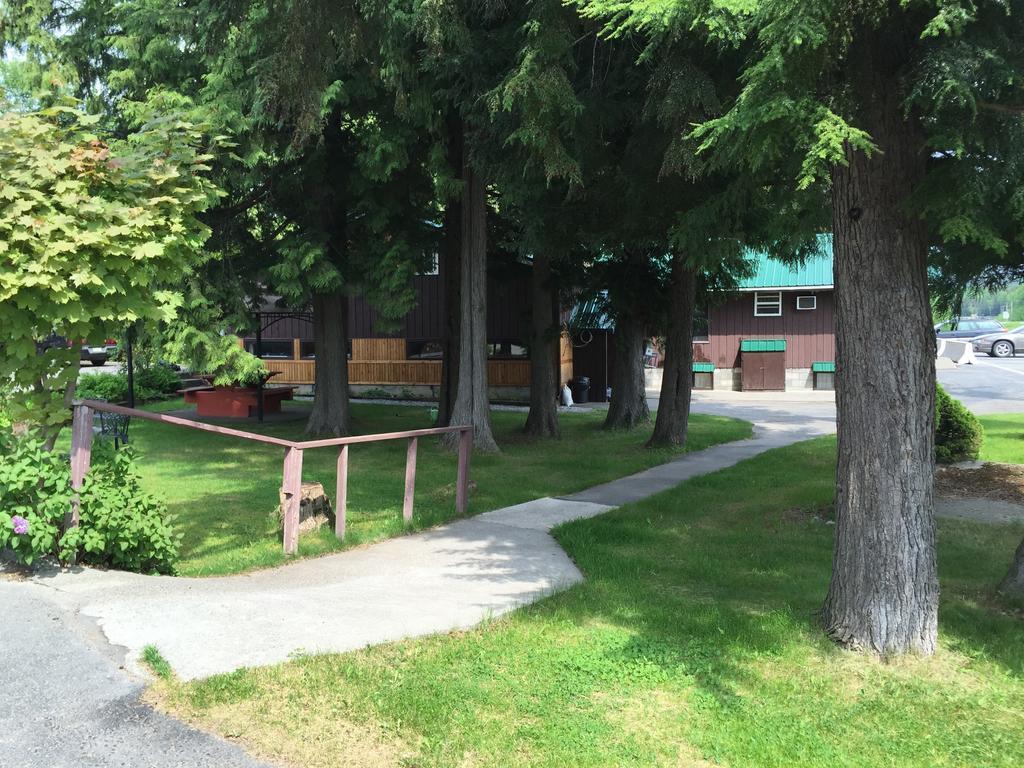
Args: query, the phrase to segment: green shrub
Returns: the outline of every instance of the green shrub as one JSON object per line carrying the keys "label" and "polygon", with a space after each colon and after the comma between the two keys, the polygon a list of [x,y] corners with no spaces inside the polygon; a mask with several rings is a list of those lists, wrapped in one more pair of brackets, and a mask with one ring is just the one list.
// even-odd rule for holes
{"label": "green shrub", "polygon": [[173,573],[181,537],[174,532],[164,504],[154,496],[143,491],[135,468],[133,451],[127,447],[117,451],[110,451],[110,458],[93,465],[84,482],[80,496],[80,524],[66,532],[60,543],[61,560],[69,561],[75,554],[83,562],[125,570],[148,573]]}
{"label": "green shrub", "polygon": [[[137,403],[152,401],[173,393],[182,386],[179,375],[168,366],[159,364],[152,367],[137,370],[134,379],[135,397]],[[126,372],[90,374],[82,377],[76,385],[76,396],[81,399],[105,400],[116,403],[127,401],[128,395],[128,385]]]}
{"label": "green shrub", "polygon": [[76,386],[76,397],[80,399],[99,400],[104,400],[115,403],[124,402],[127,398],[128,388],[126,375],[122,373],[99,373],[82,376]]}
{"label": "green shrub", "polygon": [[976,460],[979,456],[983,435],[982,427],[978,419],[959,401],[949,395],[941,386],[937,384],[936,401],[935,434],[935,449],[936,461],[940,463],[953,463],[961,461]]}
{"label": "green shrub", "polygon": [[40,556],[55,553],[70,501],[70,469],[67,461],[55,452],[46,450],[42,441],[36,438],[15,437],[6,431],[0,438],[0,548],[9,547],[19,562],[30,564]]}
{"label": "green shrub", "polygon": [[164,364],[157,364],[150,367],[138,369],[135,375],[136,392],[142,390],[153,393],[154,398],[175,393],[181,386],[181,379],[179,374],[168,365]]}
{"label": "green shrub", "polygon": [[141,489],[132,451],[126,448],[116,452],[110,444],[101,442],[94,445],[92,465],[80,491],[80,525],[65,530],[64,525],[72,496],[69,462],[57,452],[47,451],[39,438],[6,434],[0,437],[0,548],[9,547],[18,561],[28,565],[44,555],[55,555],[65,563],[74,558],[82,562],[142,572],[172,573],[177,559],[180,536],[174,532],[164,504]]}

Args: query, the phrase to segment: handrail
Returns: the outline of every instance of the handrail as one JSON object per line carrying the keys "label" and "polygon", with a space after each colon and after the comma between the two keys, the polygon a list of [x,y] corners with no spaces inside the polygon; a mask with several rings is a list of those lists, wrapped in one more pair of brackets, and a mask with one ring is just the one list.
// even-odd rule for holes
{"label": "handrail", "polygon": [[380,433],[301,441],[295,441],[227,427],[223,427],[194,420],[127,407],[106,402],[85,399],[74,401],[73,405],[87,406],[93,410],[114,413],[157,422],[168,423],[220,434],[228,435],[289,448],[306,449],[432,436],[471,430],[472,426],[458,426],[438,427],[387,433]]}
{"label": "handrail", "polygon": [[79,514],[78,491],[91,464],[92,420],[94,411],[107,412],[275,445],[285,448],[282,489],[282,505],[284,509],[284,550],[287,555],[297,553],[300,516],[302,459],[304,449],[338,446],[335,522],[335,533],[342,540],[345,534],[347,498],[348,453],[349,445],[403,439],[408,440],[403,518],[407,524],[412,520],[418,438],[459,432],[456,492],[456,511],[464,515],[468,506],[469,472],[473,433],[472,426],[454,426],[303,441],[294,441],[168,415],[92,400],[74,400],[73,407],[71,470],[73,495],[68,525],[77,525]]}

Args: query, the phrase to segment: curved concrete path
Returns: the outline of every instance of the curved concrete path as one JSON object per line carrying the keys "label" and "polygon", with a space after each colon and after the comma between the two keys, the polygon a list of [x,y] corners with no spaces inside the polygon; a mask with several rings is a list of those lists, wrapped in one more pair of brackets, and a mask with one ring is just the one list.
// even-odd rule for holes
{"label": "curved concrete path", "polygon": [[39,575],[18,587],[77,614],[94,619],[110,644],[125,647],[130,665],[148,644],[156,645],[182,679],[195,679],[248,666],[274,664],[298,653],[340,652],[392,640],[468,627],[581,581],[582,574],[548,532],[559,523],[591,516],[659,492],[695,476],[724,468],[765,451],[835,429],[829,416],[788,414],[755,426],[755,437],[686,455],[655,468],[560,499],[545,498],[483,514],[414,535],[388,540],[368,547],[237,576],[200,579],[146,576],[88,569]]}

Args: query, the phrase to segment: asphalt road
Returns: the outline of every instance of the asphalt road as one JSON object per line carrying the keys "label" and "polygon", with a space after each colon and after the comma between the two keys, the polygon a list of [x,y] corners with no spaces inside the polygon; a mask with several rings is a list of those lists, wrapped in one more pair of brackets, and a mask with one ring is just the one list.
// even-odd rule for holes
{"label": "asphalt road", "polygon": [[162,714],[139,700],[144,683],[129,676],[120,666],[117,650],[108,645],[93,625],[77,620],[23,585],[3,581],[0,577],[0,766],[15,768],[195,768],[246,768],[265,765],[248,757],[237,747]]}
{"label": "asphalt road", "polygon": [[973,411],[980,414],[1003,413],[1024,413],[1024,355],[1019,355],[1014,358],[997,359],[984,355],[978,357],[974,364],[938,371],[938,380],[950,394],[964,402]]}

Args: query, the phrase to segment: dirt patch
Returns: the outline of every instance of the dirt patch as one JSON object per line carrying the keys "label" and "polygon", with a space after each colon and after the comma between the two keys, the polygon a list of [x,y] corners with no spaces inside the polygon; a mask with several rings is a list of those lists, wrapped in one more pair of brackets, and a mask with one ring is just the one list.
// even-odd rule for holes
{"label": "dirt patch", "polygon": [[948,498],[981,498],[1024,505],[1024,465],[995,463],[986,463],[974,468],[958,466],[941,467],[936,471],[935,488],[937,495]]}

